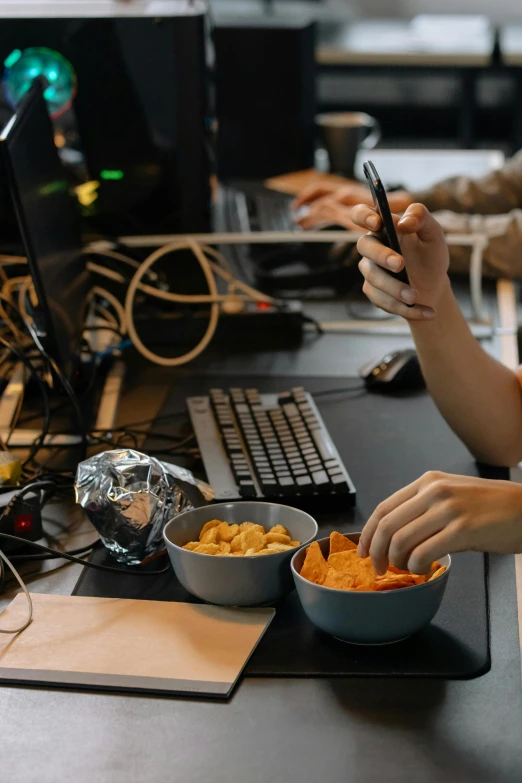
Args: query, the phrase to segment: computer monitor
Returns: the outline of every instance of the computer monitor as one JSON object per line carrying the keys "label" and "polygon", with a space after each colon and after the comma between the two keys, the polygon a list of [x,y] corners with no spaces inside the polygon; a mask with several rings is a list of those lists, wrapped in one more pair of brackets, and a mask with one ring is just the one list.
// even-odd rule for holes
{"label": "computer monitor", "polygon": [[138,2],[115,2],[108,0],[46,0],[37,4],[0,0],[0,124],[5,124],[24,90],[36,75],[45,75],[50,83],[47,97],[63,158],[69,152],[67,163],[79,181],[86,178],[97,185],[92,203],[83,207],[85,233],[110,235],[208,232],[211,215],[209,142],[209,81],[206,63],[206,3],[202,0],[145,0]]}
{"label": "computer monitor", "polygon": [[0,158],[10,193],[38,302],[31,312],[36,329],[46,350],[57,363],[62,371],[71,377],[79,361],[87,300],[90,282],[82,247],[77,204],[70,192],[67,177],[59,158],[54,142],[52,126],[43,94],[46,84],[37,78],[0,136]]}

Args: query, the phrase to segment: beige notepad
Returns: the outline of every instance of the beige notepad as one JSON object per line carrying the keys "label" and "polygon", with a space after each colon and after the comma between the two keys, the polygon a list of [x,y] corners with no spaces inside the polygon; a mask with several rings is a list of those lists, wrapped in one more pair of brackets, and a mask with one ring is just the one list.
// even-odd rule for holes
{"label": "beige notepad", "polygon": [[[225,697],[229,695],[242,670],[275,614],[273,608],[237,609],[187,603],[33,594],[34,620],[26,630],[17,636],[0,635],[0,681],[18,682],[176,693]],[[27,606],[25,597],[20,593],[0,616],[1,628],[17,627],[26,618]]]}

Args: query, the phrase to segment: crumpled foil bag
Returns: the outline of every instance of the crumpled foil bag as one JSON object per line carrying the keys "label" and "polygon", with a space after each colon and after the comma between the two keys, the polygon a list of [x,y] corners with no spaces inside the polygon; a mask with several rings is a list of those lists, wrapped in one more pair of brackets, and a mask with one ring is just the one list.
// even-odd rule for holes
{"label": "crumpled foil bag", "polygon": [[196,479],[191,472],[183,468],[163,462],[132,449],[117,449],[100,453],[78,464],[75,484],[76,500],[84,509],[104,544],[118,561],[130,565],[136,565],[164,549],[162,534],[165,525],[170,519],[183,511],[203,505],[213,499],[214,493],[210,486]]}

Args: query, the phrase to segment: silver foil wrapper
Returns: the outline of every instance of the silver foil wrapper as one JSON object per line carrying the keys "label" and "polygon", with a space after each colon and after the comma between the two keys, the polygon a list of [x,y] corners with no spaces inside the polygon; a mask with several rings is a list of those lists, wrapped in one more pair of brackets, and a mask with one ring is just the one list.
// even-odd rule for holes
{"label": "silver foil wrapper", "polygon": [[118,561],[130,565],[136,565],[164,549],[162,535],[164,526],[170,519],[183,511],[205,504],[213,499],[214,493],[210,486],[196,479],[191,472],[183,468],[163,462],[132,449],[120,449],[102,452],[78,464],[75,486],[76,500],[84,509],[103,542]]}

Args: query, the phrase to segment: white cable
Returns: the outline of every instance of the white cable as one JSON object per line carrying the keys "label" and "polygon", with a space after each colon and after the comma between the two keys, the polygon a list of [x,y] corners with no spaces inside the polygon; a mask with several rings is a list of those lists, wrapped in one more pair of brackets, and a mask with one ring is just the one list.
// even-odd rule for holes
{"label": "white cable", "polygon": [[184,249],[192,250],[200,265],[206,280],[211,298],[218,296],[216,283],[210,263],[199,245],[191,239],[187,241],[174,242],[153,252],[142,264],[131,280],[127,293],[125,303],[125,313],[129,335],[136,349],[148,360],[161,366],[174,367],[190,362],[205,350],[215,333],[219,317],[219,305],[215,300],[211,303],[209,320],[206,332],[198,344],[191,350],[182,356],[169,358],[161,356],[152,352],[143,344],[136,331],[133,318],[134,302],[137,291],[142,278],[154,263],[168,253]]}
{"label": "white cable", "polygon": [[20,633],[28,627],[32,621],[33,617],[33,606],[31,596],[27,588],[20,575],[14,566],[2,551],[0,549],[0,557],[9,568],[17,580],[25,595],[28,605],[28,617],[24,624],[15,629],[6,629],[0,628],[0,633],[14,635]]}
{"label": "white cable", "polygon": [[[244,296],[229,293],[210,295],[206,294],[200,295],[184,295],[161,290],[140,282],[137,287],[145,294],[166,301],[187,304],[200,304],[217,302],[242,301],[254,301],[277,304],[277,300],[256,290],[250,286],[235,278],[233,274],[210,260],[210,267],[212,271],[232,286],[244,292]],[[126,279],[119,273],[101,266],[93,262],[88,262],[89,270],[121,284],[126,284]],[[156,259],[167,253],[182,249],[194,249],[187,243],[171,243],[169,251],[162,248],[155,252],[160,254]],[[198,245],[205,254],[216,256],[221,255],[211,247]],[[140,280],[144,276],[145,272],[140,275]],[[142,270],[143,264],[138,269]]]}
{"label": "white cable", "polygon": [[122,305],[117,298],[110,292],[103,288],[95,285],[91,290],[90,295],[91,297],[95,295],[101,296],[107,300],[114,308],[118,316],[119,322],[119,327],[122,334],[127,333],[127,327],[125,311]]}
{"label": "white cable", "polygon": [[[140,267],[140,262],[130,257],[119,252],[107,249],[101,250],[96,250],[92,248],[87,248],[83,250],[83,255],[93,255],[111,258],[126,264],[132,267],[136,270]],[[158,280],[158,275],[154,272],[149,272],[149,277],[153,280]]]}

